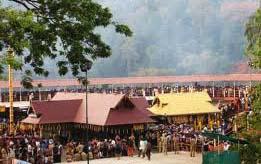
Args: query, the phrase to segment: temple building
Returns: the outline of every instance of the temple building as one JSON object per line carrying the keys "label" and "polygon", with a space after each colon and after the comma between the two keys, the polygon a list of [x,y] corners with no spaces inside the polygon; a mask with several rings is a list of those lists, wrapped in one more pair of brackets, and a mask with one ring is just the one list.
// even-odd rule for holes
{"label": "temple building", "polygon": [[217,106],[216,106],[211,103],[211,99],[207,92],[203,91],[204,92],[192,92],[178,93],[160,94],[156,96],[153,102],[152,107],[149,108],[150,111],[160,119],[164,120],[169,123],[183,123],[194,124],[198,130],[202,129],[202,126],[207,124],[212,127],[214,123],[219,123],[219,115],[220,111]]}
{"label": "temple building", "polygon": [[[86,115],[86,93],[74,93],[58,92],[50,101],[32,101],[31,105],[32,113],[26,119],[22,120],[23,126],[29,126],[40,133],[41,136],[61,136],[65,138],[74,138],[75,136],[79,138],[85,138],[87,128],[92,138],[92,136],[103,138],[108,137],[108,135],[123,134],[129,134],[132,132],[144,130],[148,124],[156,122],[149,117],[153,114],[147,111],[148,104],[145,98],[140,97],[138,98],[131,98],[125,95],[119,94],[107,94],[91,93],[87,95],[88,105],[88,115]],[[86,118],[88,118],[88,126],[86,123]]]}

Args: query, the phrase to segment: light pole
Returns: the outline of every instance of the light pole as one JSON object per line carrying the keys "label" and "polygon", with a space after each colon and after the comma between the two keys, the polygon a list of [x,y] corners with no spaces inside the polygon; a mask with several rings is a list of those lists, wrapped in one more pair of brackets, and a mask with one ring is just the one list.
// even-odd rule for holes
{"label": "light pole", "polygon": [[86,123],[87,129],[86,133],[87,143],[87,163],[89,164],[89,141],[88,126],[88,70],[90,70],[92,66],[93,62],[87,59],[86,60],[84,64],[80,66],[82,72],[85,72],[85,85],[86,89],[85,87],[86,91]]}

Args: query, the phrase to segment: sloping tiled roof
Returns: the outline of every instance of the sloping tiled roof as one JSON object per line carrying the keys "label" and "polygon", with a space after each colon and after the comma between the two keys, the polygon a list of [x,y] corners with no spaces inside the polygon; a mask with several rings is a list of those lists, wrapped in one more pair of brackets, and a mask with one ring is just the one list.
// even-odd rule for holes
{"label": "sloping tiled roof", "polygon": [[[40,114],[39,121],[38,123],[41,124],[61,123],[70,123],[77,122],[76,115],[82,103],[82,100],[78,99],[79,100],[66,100],[46,101],[38,101],[32,102],[32,107],[35,112],[39,114]],[[26,120],[22,121],[25,122],[25,121]]]}
{"label": "sloping tiled roof", "polygon": [[130,100],[137,108],[139,110],[143,113],[148,116],[153,116],[154,114],[150,111],[147,109],[150,107],[148,103],[148,102],[145,97],[131,97]]}
{"label": "sloping tiled roof", "polygon": [[[106,120],[108,116],[110,109],[110,108],[114,108],[120,101],[124,96],[125,95],[119,94],[108,94],[90,93],[87,100],[88,102],[88,123],[94,125],[101,125],[101,126],[105,125]],[[81,99],[84,101],[81,105],[81,110],[78,111],[76,117],[78,122],[81,123],[86,123],[86,94],[84,93],[78,93],[62,92],[58,92],[53,98],[52,100],[62,100],[67,99],[65,100]]]}
{"label": "sloping tiled roof", "polygon": [[38,118],[29,116],[27,117],[21,121],[21,123],[32,124],[39,124],[40,120],[40,118]]}
{"label": "sloping tiled roof", "polygon": [[111,109],[108,115],[108,117],[105,125],[109,126],[110,125],[121,125],[132,124],[149,123],[156,122],[153,120],[147,115],[140,110],[136,108],[121,108],[119,109]]}
{"label": "sloping tiled roof", "polygon": [[[181,115],[198,114],[211,113],[215,113],[220,112],[217,107],[211,104],[211,99],[207,93],[208,92],[191,92],[193,93],[187,92],[189,93],[178,93],[164,94],[158,95],[155,99],[153,104],[154,104],[149,110],[156,115],[165,115],[170,116]],[[157,100],[159,100],[159,103],[156,103]]]}
{"label": "sloping tiled roof", "polygon": [[[117,125],[134,124],[143,123],[154,122],[149,116],[150,112],[145,109],[149,106],[142,99],[138,98],[134,98],[130,99],[122,94],[104,94],[92,93],[88,95],[88,123],[94,125],[98,125],[102,126],[109,125]],[[51,101],[33,102],[32,106],[36,113],[40,113],[41,115],[38,122],[34,120],[36,122],[31,122],[31,118],[27,118],[22,122],[27,123],[41,124],[54,123],[86,123],[86,98],[84,93],[70,93],[62,92],[55,95]],[[127,100],[132,104],[132,108],[127,108],[119,105],[123,100]]]}

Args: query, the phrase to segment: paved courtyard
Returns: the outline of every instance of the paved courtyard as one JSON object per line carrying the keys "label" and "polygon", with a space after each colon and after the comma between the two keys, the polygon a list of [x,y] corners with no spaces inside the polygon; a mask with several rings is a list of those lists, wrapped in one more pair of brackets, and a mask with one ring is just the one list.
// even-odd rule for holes
{"label": "paved courtyard", "polygon": [[[178,153],[180,154],[176,155],[172,152],[171,152],[166,156],[161,153],[160,154],[158,153],[152,154],[152,158],[151,161],[148,161],[147,158],[140,158],[136,156],[134,157],[123,157],[119,160],[118,160],[115,158],[99,159],[90,161],[90,164],[201,164],[202,162],[202,158],[201,154],[196,154],[196,157],[191,158],[189,152],[180,152]],[[79,162],[74,162],[72,163],[79,164],[86,164],[86,161],[83,161]]]}

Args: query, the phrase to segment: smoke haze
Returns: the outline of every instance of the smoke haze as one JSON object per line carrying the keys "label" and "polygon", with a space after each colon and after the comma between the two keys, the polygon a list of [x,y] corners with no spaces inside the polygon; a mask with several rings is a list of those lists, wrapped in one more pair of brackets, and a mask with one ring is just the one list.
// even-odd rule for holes
{"label": "smoke haze", "polygon": [[[138,76],[161,75],[179,75],[202,74],[208,74],[231,73],[231,70],[235,71],[232,66],[245,61],[244,52],[244,27],[248,17],[257,9],[258,5],[257,0],[96,0],[105,7],[109,7],[113,14],[114,20],[128,25],[132,30],[134,34],[132,38],[127,38],[114,32],[113,28],[98,28],[97,32],[101,33],[102,37],[106,43],[110,45],[112,49],[112,56],[108,58],[96,60],[92,69],[90,72],[91,76],[101,77]],[[46,67],[50,72],[49,78],[56,78],[59,76],[55,68],[56,62],[46,58]],[[65,78],[72,77],[69,73]]]}
{"label": "smoke haze", "polygon": [[111,30],[100,30],[104,39],[112,48],[112,55],[110,58],[97,60],[92,71],[92,75],[104,77],[117,76],[163,75],[200,74],[207,74],[228,73],[232,70],[233,65],[244,60],[244,26],[247,19],[255,10],[258,6],[257,1],[253,0],[162,0],[99,0],[103,5],[110,8],[116,20],[120,22],[125,23],[133,30],[134,36],[130,38],[125,38],[115,33]]}

